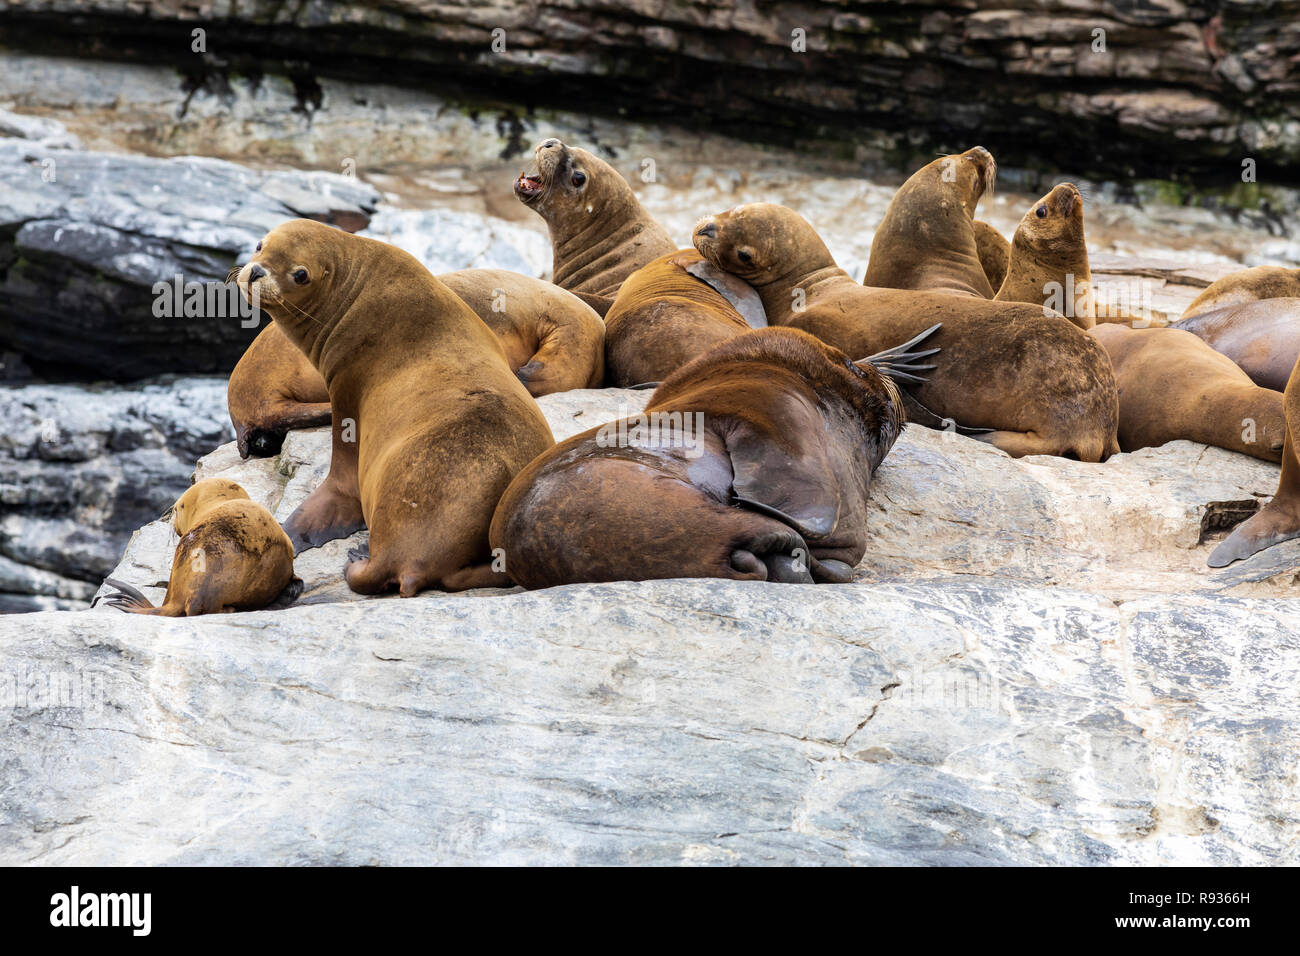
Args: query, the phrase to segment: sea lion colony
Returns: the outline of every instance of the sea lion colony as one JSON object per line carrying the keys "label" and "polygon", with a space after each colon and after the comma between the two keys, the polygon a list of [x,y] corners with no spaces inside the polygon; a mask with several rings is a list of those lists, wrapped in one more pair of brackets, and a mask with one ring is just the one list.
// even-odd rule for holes
{"label": "sea lion colony", "polygon": [[[137,613],[190,614],[283,605],[295,597],[290,555],[368,527],[369,545],[352,552],[343,574],[359,593],[501,586],[694,576],[790,582],[847,582],[864,554],[869,481],[907,422],[960,431],[1014,456],[1048,454],[1101,463],[1114,454],[1185,437],[1282,463],[1278,495],[1212,552],[1216,568],[1300,533],[1300,370],[1300,270],[1247,269],[1209,287],[1174,328],[1132,328],[1093,309],[1081,194],[1063,183],[1030,207],[1010,241],[973,216],[997,177],[994,157],[982,146],[930,162],[901,186],[874,236],[865,281],[857,283],[837,266],[811,223],[789,208],[755,202],[703,217],[683,250],[646,211],[621,175],[597,156],[548,138],[513,185],[517,198],[546,221],[553,245],[553,284],[497,270],[465,270],[436,277],[394,246],[300,219],[271,230],[236,280],[272,319],[230,377],[229,404],[241,456],[276,454],[287,430],[332,424],[330,473],[281,528],[234,483],[200,482],[177,503],[178,544],[166,601],[156,610],[133,587],[116,582],[107,603]],[[645,411],[555,444],[534,397],[600,385],[656,388]]]}

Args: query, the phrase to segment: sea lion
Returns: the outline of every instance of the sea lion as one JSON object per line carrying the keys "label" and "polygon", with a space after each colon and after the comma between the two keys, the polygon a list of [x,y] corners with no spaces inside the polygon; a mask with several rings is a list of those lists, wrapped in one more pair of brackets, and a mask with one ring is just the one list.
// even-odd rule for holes
{"label": "sea lion", "polygon": [[626,179],[606,163],[583,149],[570,147],[551,137],[535,147],[536,171],[522,173],[513,185],[518,199],[542,217],[547,224],[553,246],[553,282],[581,296],[603,316],[625,278],[648,263],[677,249],[665,230],[642,207]]}
{"label": "sea lion", "polygon": [[788,582],[847,582],[865,550],[870,478],[904,426],[899,389],[868,360],[857,361],[795,329],[761,329],[740,334],[674,372],[656,390],[642,415],[599,426],[560,443],[521,471],[503,495],[492,521],[491,544],[504,551],[510,576],[529,589],[579,582],[701,577]]}
{"label": "sea lion", "polygon": [[[437,278],[456,293],[497,335],[517,376],[534,397],[572,389],[601,387],[604,376],[604,324],[597,313],[577,297],[544,280],[496,269],[467,269],[441,274]],[[261,331],[231,374],[228,386],[228,408],[241,458],[278,455],[288,430],[328,425],[331,421],[328,393],[321,375],[274,321]]]}
{"label": "sea lion", "polygon": [[1286,425],[1281,474],[1275,495],[1261,510],[1236,527],[1232,532],[1211,554],[1208,560],[1209,567],[1223,567],[1277,544],[1300,535],[1300,460],[1296,459],[1300,436],[1300,360],[1289,377],[1284,394],[1284,405]]}
{"label": "sea lion", "polygon": [[1173,328],[1130,328],[1116,324],[1102,324],[1089,332],[1105,347],[1114,369],[1119,395],[1119,441],[1123,452],[1158,446],[1172,440],[1185,439],[1240,452],[1268,461],[1281,461],[1285,431],[1282,393],[1259,387],[1227,357],[1218,353],[1193,334]]}
{"label": "sea lion", "polygon": [[262,609],[283,597],[291,601],[301,590],[302,582],[293,575],[293,548],[287,535],[267,509],[252,500],[240,485],[225,478],[209,478],[192,485],[172,508],[172,523],[179,538],[163,603],[155,608],[138,589],[109,577],[105,582],[117,591],[104,597],[105,604],[127,612],[172,617]]}
{"label": "sea lion", "polygon": [[978,146],[959,154],[940,157],[918,171],[898,190],[872,240],[868,267],[863,284],[869,287],[951,292],[991,299],[994,293],[982,264],[972,222],[977,202],[987,192],[991,195],[996,177],[996,163],[990,151]]}
{"label": "sea lion", "polygon": [[298,551],[369,527],[369,555],[354,553],[344,572],[349,586],[360,594],[377,593],[396,585],[403,597],[434,586],[449,590],[506,584],[509,578],[491,567],[486,534],[493,509],[510,480],[528,462],[554,443],[539,407],[509,367],[501,342],[462,300],[405,251],[376,240],[350,235],[308,220],[294,220],[271,230],[238,275],[238,285],[248,298],[255,283],[262,307],[311,360],[326,382],[334,415],[330,474],[290,517],[285,528]]}
{"label": "sea lion", "polygon": [[1061,183],[1032,205],[1020,222],[1013,237],[1006,277],[994,298],[999,301],[1021,302],[1042,305],[1064,315],[1082,329],[1087,330],[1096,324],[1088,253],[1084,233],[1083,198],[1072,183]]}
{"label": "sea lion", "polygon": [[1287,387],[1291,370],[1300,356],[1300,297],[1290,298],[1273,298],[1243,302],[1181,319],[1171,326],[1193,333],[1238,364],[1257,385],[1281,391]]}
{"label": "sea lion", "polygon": [[1185,310],[1180,319],[1184,320],[1202,314],[1265,299],[1282,298],[1300,298],[1300,269],[1271,266],[1262,266],[1241,270],[1219,279],[1207,287]]}
{"label": "sea lion", "polygon": [[1010,243],[995,227],[981,220],[973,220],[972,225],[976,242],[978,258],[992,291],[996,292],[1001,286],[1006,276],[1010,255]]}
{"label": "sea lion", "polygon": [[849,354],[870,354],[938,322],[944,325],[933,344],[943,349],[944,362],[914,393],[935,414],[991,432],[977,436],[1014,456],[1048,453],[1097,462],[1118,451],[1117,429],[1118,405],[1114,376],[1103,348],[1063,317],[1036,306],[942,293],[868,288],[857,284],[839,267],[811,225],[791,209],[756,202],[702,221],[695,229],[695,247],[715,265],[746,280],[758,292],[770,323],[802,329]]}
{"label": "sea lion", "polygon": [[630,387],[664,380],[667,376],[720,343],[766,323],[762,304],[752,287],[735,276],[716,269],[693,248],[660,257],[625,279],[606,317],[605,352],[610,386]]}

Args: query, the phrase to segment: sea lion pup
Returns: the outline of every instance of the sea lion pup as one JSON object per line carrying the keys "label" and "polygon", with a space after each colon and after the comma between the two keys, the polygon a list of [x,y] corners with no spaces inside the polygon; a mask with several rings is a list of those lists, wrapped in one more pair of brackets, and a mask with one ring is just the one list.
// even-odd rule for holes
{"label": "sea lion pup", "polygon": [[301,591],[302,581],[293,575],[293,549],[288,537],[267,509],[251,500],[241,485],[225,478],[209,478],[192,485],[178,500],[172,510],[173,526],[180,540],[176,548],[163,604],[155,608],[138,589],[110,578],[105,582],[117,591],[103,598],[107,605],[132,613],[173,617],[263,609],[284,595],[290,602]]}
{"label": "sea lion pup", "polygon": [[1114,369],[1119,395],[1119,441],[1123,452],[1158,446],[1175,439],[1185,439],[1244,453],[1268,461],[1281,462],[1285,429],[1282,393],[1257,386],[1230,360],[1190,333],[1172,328],[1132,328],[1110,323],[1097,326],[1089,332],[1105,347]]}
{"label": "sea lion pup", "polygon": [[1300,298],[1300,269],[1271,266],[1262,266],[1241,270],[1219,279],[1210,285],[1189,305],[1179,319],[1185,320],[1194,316],[1260,300],[1278,298]]}
{"label": "sea lion pup", "polygon": [[582,149],[569,147],[553,137],[535,147],[536,172],[522,172],[513,185],[518,199],[542,217],[547,224],[553,246],[553,282],[578,295],[604,315],[623,281],[632,273],[661,256],[674,252],[677,248],[664,230],[643,208],[627,181],[608,164]]}
{"label": "sea lion pup", "polygon": [[[742,333],[676,371],[657,388],[643,414],[600,426],[564,441],[526,467],[509,486],[492,519],[491,544],[504,550],[510,576],[529,589],[572,583],[690,577],[789,582],[847,582],[865,550],[870,478],[904,426],[899,389],[868,360],[857,361],[795,329],[765,329]],[[900,360],[895,353],[880,362],[886,369]],[[913,360],[933,353],[928,351],[901,357]]]}
{"label": "sea lion pup", "polygon": [[741,206],[701,222],[695,229],[695,247],[716,266],[739,275],[757,290],[771,324],[803,329],[847,354],[869,355],[939,322],[944,326],[932,343],[943,350],[944,361],[913,394],[922,404],[939,416],[991,432],[975,436],[1013,455],[1052,454],[1098,462],[1119,450],[1117,435],[1118,404],[1114,376],[1103,348],[1063,317],[1035,306],[941,293],[866,288],[838,268],[823,242],[808,222],[789,208],[760,203]]}
{"label": "sea lion pup", "polygon": [[991,152],[979,145],[965,152],[936,159],[911,176],[895,195],[872,241],[868,267],[863,284],[869,287],[951,292],[991,299],[994,293],[982,265],[972,220],[977,203],[985,192],[992,193],[997,167]]}
{"label": "sea lion pup", "polygon": [[1300,535],[1300,462],[1297,458],[1297,441],[1300,437],[1300,362],[1296,363],[1285,389],[1284,406],[1286,425],[1280,480],[1274,497],[1255,514],[1235,528],[1232,532],[1211,554],[1208,560],[1209,567],[1223,567],[1254,554],[1259,551]]}
{"label": "sea lion pup", "polygon": [[992,291],[996,293],[1005,279],[1010,258],[1010,243],[995,227],[981,220],[973,220],[972,226],[976,242],[978,258]]}
{"label": "sea lion pup", "polygon": [[[577,297],[546,281],[498,269],[468,269],[441,274],[437,278],[456,293],[497,335],[518,378],[534,397],[572,389],[601,387],[604,376],[604,324],[598,315]],[[330,408],[324,380],[301,351],[273,321],[259,333],[232,373],[228,385],[228,408],[241,458],[278,455],[288,430],[330,425]]]}
{"label": "sea lion pup", "polygon": [[1236,362],[1257,385],[1281,391],[1287,387],[1291,372],[1300,355],[1300,297],[1290,298],[1272,298],[1239,303],[1181,319],[1171,327],[1191,332],[1208,343],[1211,347]]}
{"label": "sea lion pup", "polygon": [[359,593],[376,593],[396,585],[405,597],[432,586],[450,590],[507,584],[507,577],[491,568],[486,532],[497,500],[516,472],[554,442],[538,406],[509,367],[500,341],[463,301],[405,251],[376,240],[354,236],[308,220],[294,220],[271,230],[239,273],[238,284],[247,297],[255,284],[264,310],[308,356],[326,381],[333,413],[333,443],[329,475],[290,517],[285,528],[298,551],[369,527],[369,555],[354,554],[344,571],[350,588]]}
{"label": "sea lion pup", "polygon": [[715,268],[694,249],[684,249],[659,258],[627,277],[606,316],[605,361],[610,386],[627,387],[663,381],[668,375],[724,341],[767,324],[761,301],[751,287],[739,278]]}
{"label": "sea lion pup", "polygon": [[994,298],[999,301],[1021,302],[1042,305],[1065,316],[1085,331],[1096,324],[1088,253],[1084,233],[1083,197],[1072,183],[1061,183],[1032,205],[1020,222],[1013,237],[1006,277]]}

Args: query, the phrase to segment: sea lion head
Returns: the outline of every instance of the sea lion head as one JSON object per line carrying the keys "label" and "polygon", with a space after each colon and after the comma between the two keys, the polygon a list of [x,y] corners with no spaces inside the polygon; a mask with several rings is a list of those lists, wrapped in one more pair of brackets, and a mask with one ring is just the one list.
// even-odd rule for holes
{"label": "sea lion head", "polygon": [[701,220],[693,230],[693,243],[702,256],[716,267],[740,277],[756,288],[793,276],[802,276],[821,268],[834,267],[834,261],[824,243],[808,221],[792,209],[771,203],[749,203]]}
{"label": "sea lion head", "polygon": [[224,501],[249,499],[249,495],[239,484],[228,479],[214,477],[202,480],[191,486],[177,501],[172,510],[172,518],[174,529],[179,536],[185,536],[197,522],[205,511],[213,505]]}
{"label": "sea lion head", "polygon": [[253,257],[238,270],[236,282],[246,300],[260,307],[279,323],[293,341],[310,354],[310,345],[351,304],[331,292],[344,264],[357,265],[366,241],[335,228],[313,220],[296,219],[275,227],[257,245]]}
{"label": "sea lion head", "polygon": [[899,191],[900,198],[923,192],[928,202],[937,199],[940,203],[955,202],[961,204],[969,218],[973,218],[977,204],[984,195],[993,195],[997,169],[993,155],[985,147],[977,146],[960,153],[944,156],[934,160],[911,177]]}
{"label": "sea lion head", "polygon": [[1056,186],[1029,209],[1018,226],[1012,244],[1030,250],[1039,260],[1069,258],[1086,251],[1084,232],[1083,197],[1072,183],[1063,183]]}
{"label": "sea lion head", "polygon": [[534,170],[522,172],[515,182],[514,189],[519,200],[543,217],[555,235],[561,237],[572,235],[588,227],[592,221],[619,214],[629,203],[636,204],[634,194],[623,176],[602,160],[583,149],[568,146],[553,137],[536,145]]}

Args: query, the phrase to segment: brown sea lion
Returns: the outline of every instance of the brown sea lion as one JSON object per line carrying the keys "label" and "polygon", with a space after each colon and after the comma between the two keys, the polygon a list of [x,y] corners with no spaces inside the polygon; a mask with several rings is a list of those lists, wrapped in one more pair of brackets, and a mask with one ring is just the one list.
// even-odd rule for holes
{"label": "brown sea lion", "polygon": [[1200,337],[1216,350],[1236,362],[1257,385],[1281,391],[1285,389],[1292,369],[1300,356],[1300,297],[1290,298],[1272,298],[1233,305],[1181,319],[1171,327],[1185,330]]}
{"label": "brown sea lion", "polygon": [[1021,302],[1042,305],[1065,316],[1082,329],[1090,329],[1096,324],[1088,253],[1084,232],[1083,199],[1077,188],[1072,183],[1061,183],[1032,205],[1020,222],[1014,234],[1006,277],[994,298],[1000,301]]}
{"label": "brown sea lion", "polygon": [[269,232],[237,279],[246,297],[255,282],[262,307],[310,359],[326,381],[333,413],[333,440],[330,471],[325,480],[291,516],[285,528],[298,551],[369,527],[369,555],[354,554],[345,571],[349,586],[359,593],[374,593],[396,586],[405,597],[432,586],[450,590],[506,584],[509,578],[491,567],[486,532],[498,497],[523,465],[554,444],[550,430],[536,403],[508,365],[501,342],[466,304],[408,253],[377,240],[350,235],[308,220],[293,220]]}
{"label": "brown sea lion", "polygon": [[665,230],[643,208],[627,181],[611,166],[585,150],[570,147],[551,137],[535,147],[536,171],[521,173],[513,186],[519,200],[542,217],[547,224],[553,246],[553,280],[559,286],[580,295],[603,316],[625,278],[648,263],[677,249]]}
{"label": "brown sea lion", "polygon": [[973,220],[972,224],[980,263],[993,292],[998,290],[1005,279],[1010,258],[1010,243],[995,227],[981,220]]}
{"label": "brown sea lion", "polygon": [[1255,385],[1240,368],[1191,333],[1171,328],[1134,329],[1118,324],[1102,324],[1089,332],[1105,347],[1114,369],[1119,395],[1119,442],[1125,452],[1183,439],[1221,447],[1272,462],[1281,461],[1285,431],[1282,393]]}
{"label": "brown sea lion", "polygon": [[944,326],[932,344],[943,348],[944,362],[914,393],[934,413],[965,425],[992,430],[978,437],[1015,456],[1050,453],[1096,462],[1117,451],[1118,400],[1111,365],[1101,346],[1063,317],[1035,306],[941,293],[869,288],[859,285],[837,266],[823,242],[808,222],[789,208],[761,203],[741,206],[702,222],[695,229],[695,247],[715,265],[746,280],[760,295],[770,324],[800,328],[848,354],[870,354],[938,322]]}
{"label": "brown sea lion", "polygon": [[163,603],[155,608],[138,589],[110,578],[105,582],[117,591],[104,597],[105,604],[132,613],[173,617],[263,609],[283,596],[291,600],[300,592],[302,582],[293,575],[293,549],[288,537],[267,509],[251,500],[243,488],[229,479],[209,478],[190,486],[172,508],[173,526],[179,538]]}
{"label": "brown sea lion", "polygon": [[868,267],[863,284],[869,287],[951,292],[992,299],[994,293],[982,265],[972,222],[977,202],[987,192],[992,194],[997,166],[990,151],[978,146],[965,152],[936,159],[909,178],[895,195],[872,241]]}
{"label": "brown sea lion", "polygon": [[1185,310],[1180,319],[1188,319],[1194,316],[1265,299],[1282,298],[1300,298],[1300,269],[1271,266],[1262,266],[1241,270],[1219,279],[1206,288]]}
{"label": "brown sea lion", "polygon": [[1300,536],[1300,461],[1297,457],[1300,437],[1300,362],[1296,363],[1285,389],[1284,402],[1286,429],[1280,480],[1274,497],[1255,514],[1235,528],[1232,532],[1210,555],[1207,563],[1212,567],[1223,567],[1284,541]]}
{"label": "brown sea lion", "polygon": [[868,360],[855,361],[804,333],[786,328],[743,332],[671,374],[654,393],[643,414],[603,425],[566,440],[531,463],[510,485],[497,508],[491,531],[492,547],[503,549],[511,577],[528,589],[580,582],[702,577],[789,582],[846,582],[865,551],[869,485],[874,471],[904,426],[898,388]]}
{"label": "brown sea lion", "polygon": [[[503,270],[469,269],[440,274],[437,278],[455,293],[499,336],[511,367],[533,397],[574,389],[600,387],[604,377],[604,324],[598,315],[577,297],[546,281]],[[228,407],[241,458],[277,455],[288,430],[329,425],[330,411],[325,382],[302,351],[292,344],[274,321],[261,331],[231,374],[228,386]]]}
{"label": "brown sea lion", "polygon": [[686,249],[658,258],[625,279],[606,317],[605,350],[609,384],[621,388],[662,381],[669,375],[722,342],[755,327],[767,326],[762,304],[753,288],[737,277],[716,269],[694,249]]}

